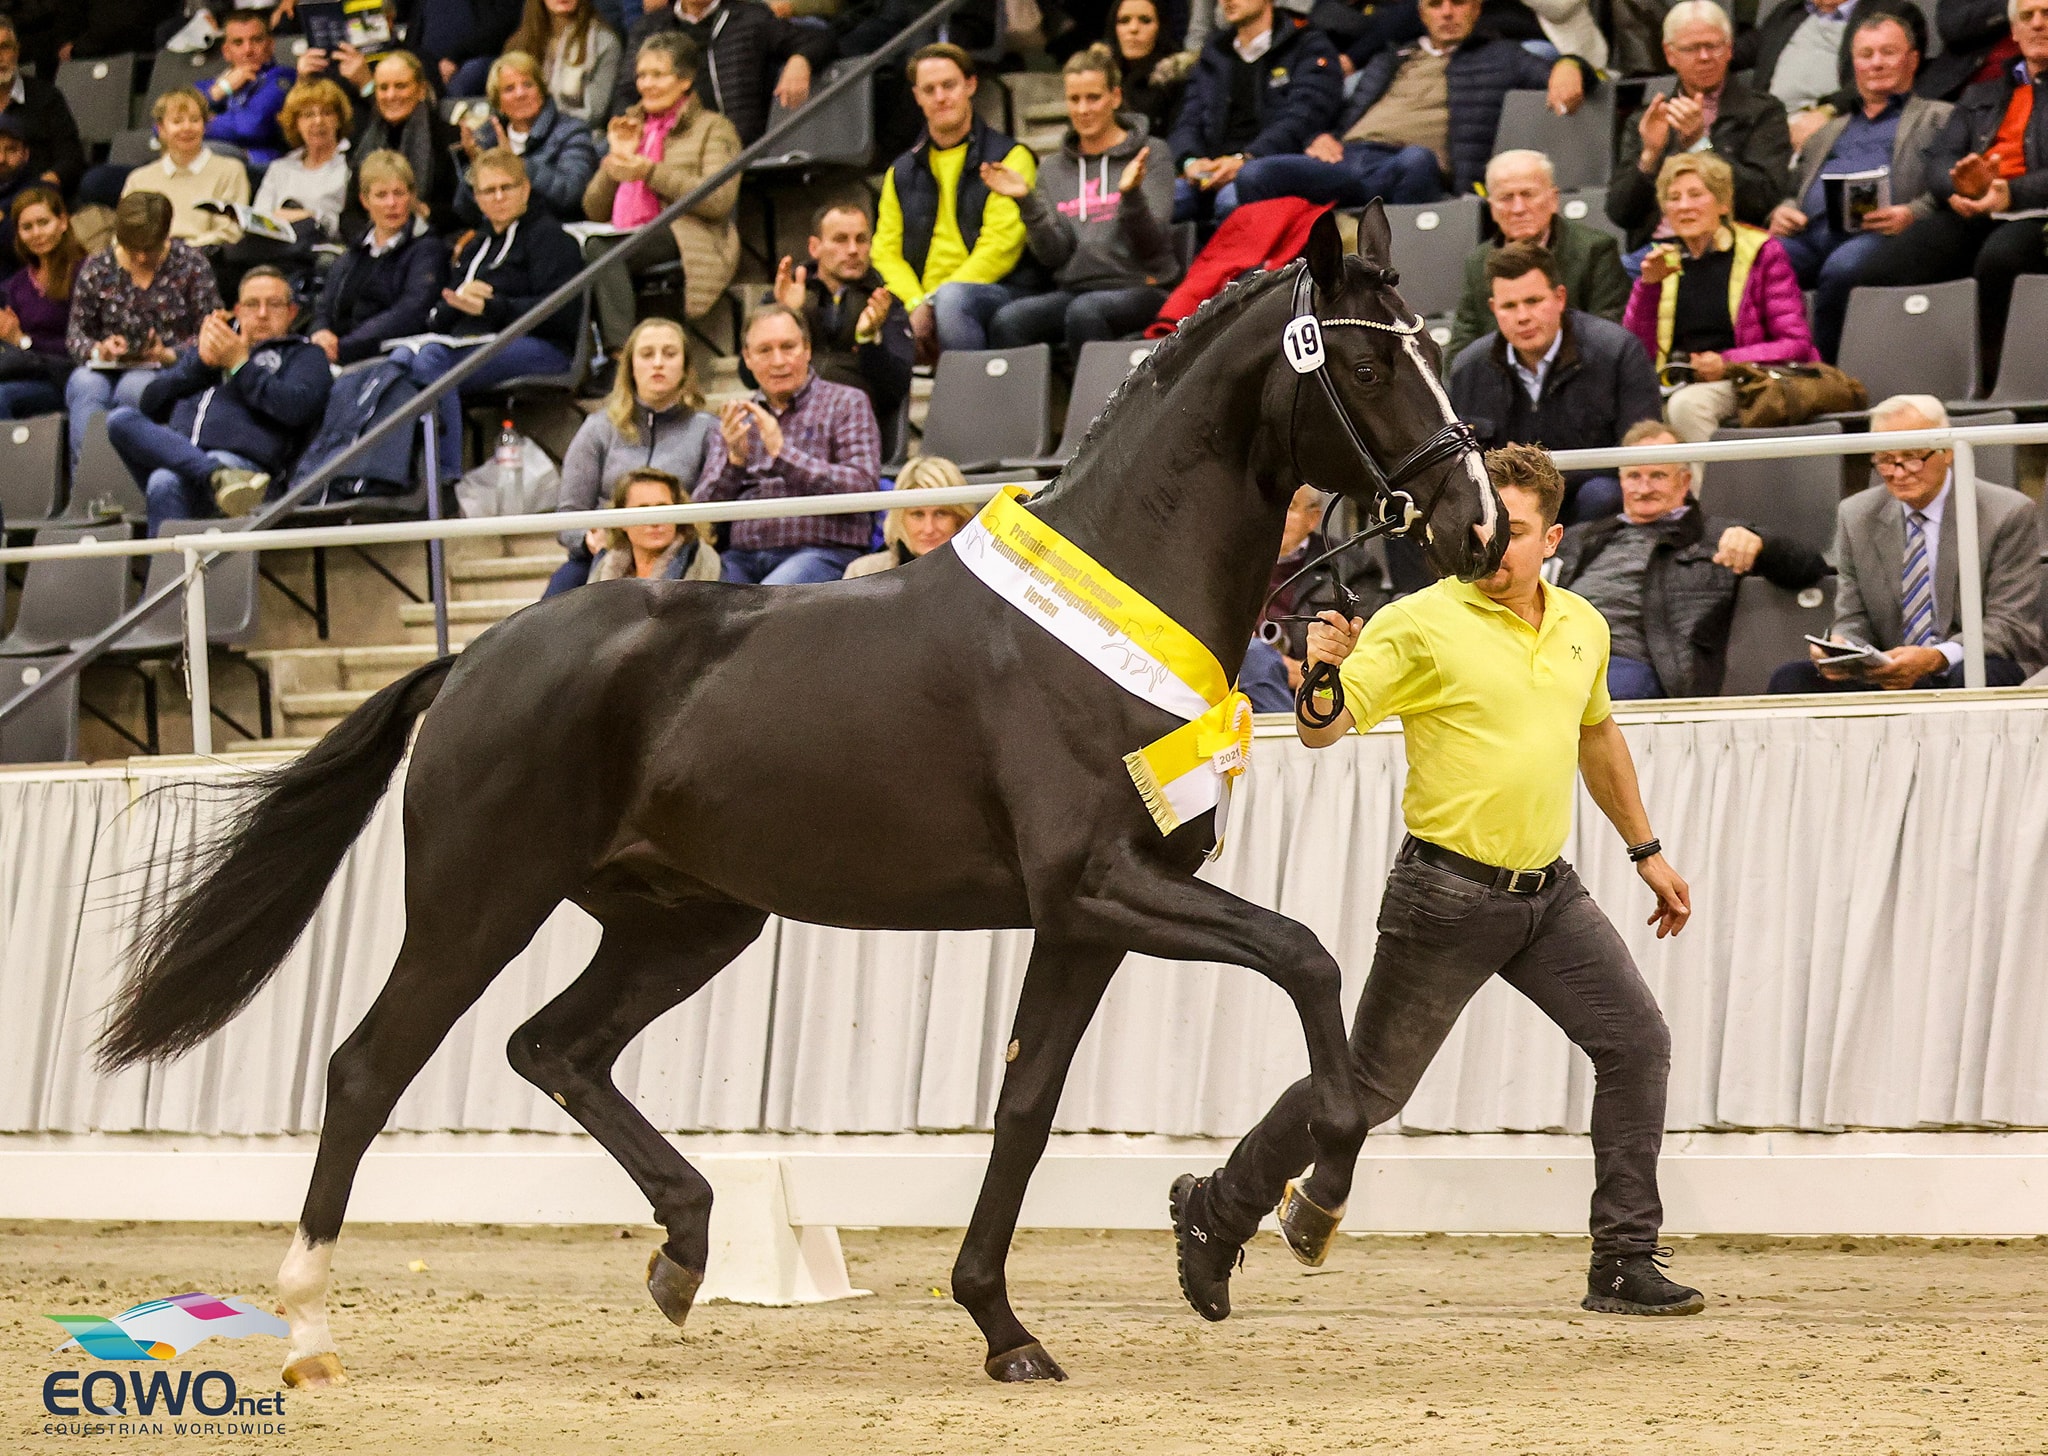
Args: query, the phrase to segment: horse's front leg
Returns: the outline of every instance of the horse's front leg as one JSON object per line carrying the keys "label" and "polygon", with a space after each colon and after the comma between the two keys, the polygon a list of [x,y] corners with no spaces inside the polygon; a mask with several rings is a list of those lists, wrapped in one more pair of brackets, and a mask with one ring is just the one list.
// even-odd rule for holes
{"label": "horse's front leg", "polygon": [[1064,943],[1041,931],[1035,941],[1015,1017],[1009,1059],[995,1112],[993,1145],[982,1189],[952,1274],[953,1298],[970,1312],[987,1340],[986,1372],[998,1381],[1063,1380],[1066,1374],[1017,1318],[1008,1301],[1005,1263],[1028,1182],[1042,1154],[1075,1050],[1125,952]]}

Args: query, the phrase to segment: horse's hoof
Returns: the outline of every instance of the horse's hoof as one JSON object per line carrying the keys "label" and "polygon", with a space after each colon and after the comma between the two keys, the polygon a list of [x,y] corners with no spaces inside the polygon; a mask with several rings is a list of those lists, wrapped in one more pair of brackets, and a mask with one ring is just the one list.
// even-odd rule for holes
{"label": "horse's hoof", "polygon": [[689,1270],[670,1259],[663,1248],[657,1248],[650,1258],[647,1276],[647,1288],[658,1308],[677,1328],[684,1326],[704,1277],[703,1272]]}
{"label": "horse's hoof", "polygon": [[1066,1373],[1038,1342],[1034,1341],[1003,1354],[990,1356],[985,1363],[986,1372],[994,1380],[1005,1383],[1048,1380],[1057,1382],[1066,1380]]}
{"label": "horse's hoof", "polygon": [[283,1369],[282,1382],[289,1387],[312,1390],[347,1385],[347,1378],[338,1354],[330,1351],[308,1356],[293,1362]]}
{"label": "horse's hoof", "polygon": [[1303,1264],[1316,1268],[1324,1263],[1344,1213],[1342,1205],[1333,1211],[1318,1207],[1302,1190],[1297,1182],[1289,1181],[1277,1214],[1280,1230],[1291,1252]]}

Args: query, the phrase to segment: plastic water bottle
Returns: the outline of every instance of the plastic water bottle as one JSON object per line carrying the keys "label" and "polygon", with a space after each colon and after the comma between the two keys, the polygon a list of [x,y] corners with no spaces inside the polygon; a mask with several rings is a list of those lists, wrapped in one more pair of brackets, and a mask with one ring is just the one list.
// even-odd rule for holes
{"label": "plastic water bottle", "polygon": [[521,514],[524,510],[523,477],[523,440],[509,417],[503,420],[494,455],[497,479],[498,514],[504,516]]}

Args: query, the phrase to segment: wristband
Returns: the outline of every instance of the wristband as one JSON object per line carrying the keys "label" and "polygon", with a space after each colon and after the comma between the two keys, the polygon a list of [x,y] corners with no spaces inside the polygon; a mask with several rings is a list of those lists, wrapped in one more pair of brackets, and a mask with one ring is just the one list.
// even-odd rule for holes
{"label": "wristband", "polygon": [[1648,859],[1662,853],[1661,842],[1654,837],[1641,844],[1628,847],[1627,854],[1631,862],[1639,864]]}

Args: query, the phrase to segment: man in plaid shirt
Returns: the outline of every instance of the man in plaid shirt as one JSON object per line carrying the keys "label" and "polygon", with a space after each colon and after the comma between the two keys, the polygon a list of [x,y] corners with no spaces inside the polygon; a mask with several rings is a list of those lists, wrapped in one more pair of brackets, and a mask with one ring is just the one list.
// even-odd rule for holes
{"label": "man in plaid shirt", "polygon": [[[881,439],[872,406],[865,392],[818,378],[812,371],[809,331],[803,316],[780,304],[767,304],[750,316],[743,331],[742,358],[761,386],[752,399],[728,402],[719,413],[724,449],[713,449],[693,493],[694,501],[748,500],[877,490]],[[734,522],[722,561],[725,582],[781,584],[835,580],[871,545],[873,513],[786,517]]]}

